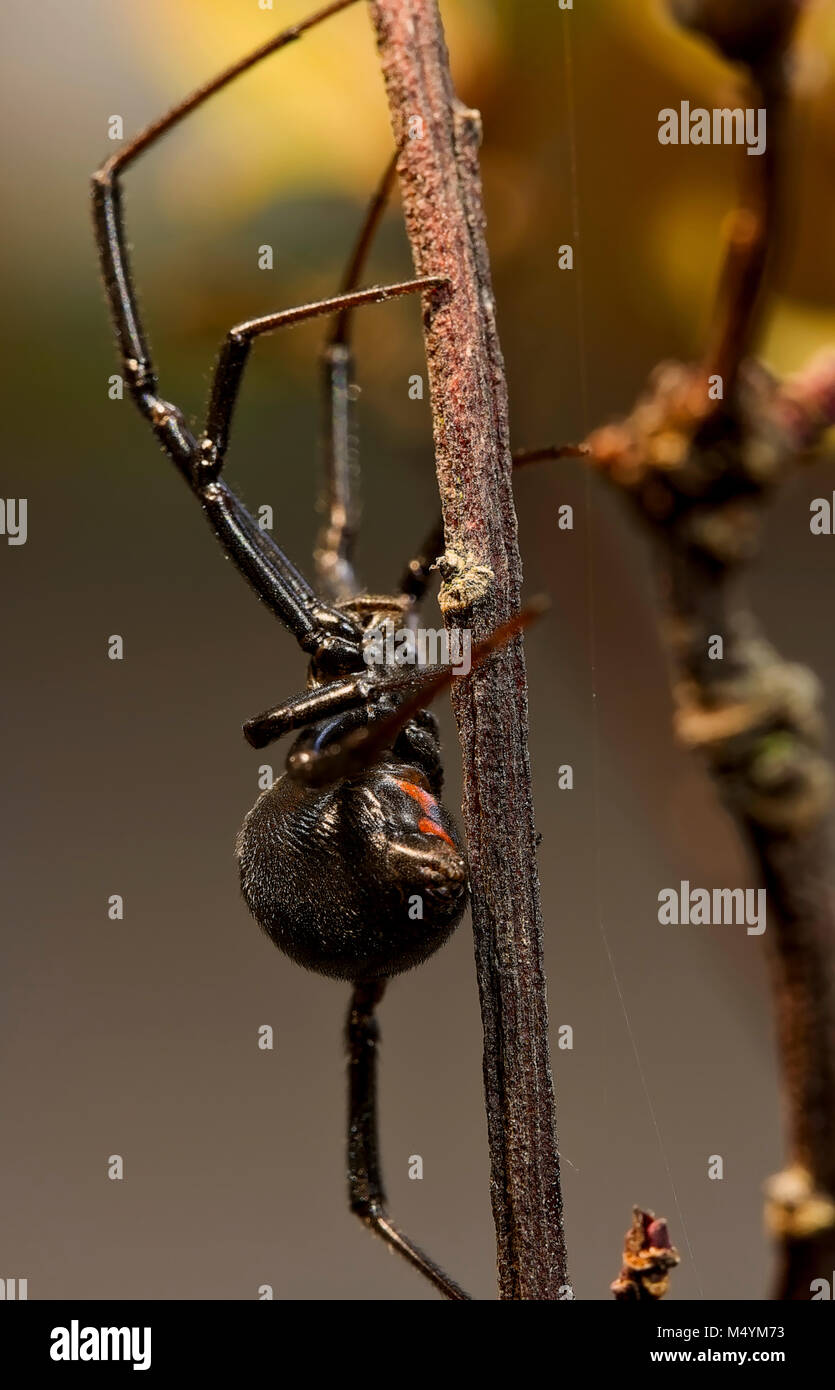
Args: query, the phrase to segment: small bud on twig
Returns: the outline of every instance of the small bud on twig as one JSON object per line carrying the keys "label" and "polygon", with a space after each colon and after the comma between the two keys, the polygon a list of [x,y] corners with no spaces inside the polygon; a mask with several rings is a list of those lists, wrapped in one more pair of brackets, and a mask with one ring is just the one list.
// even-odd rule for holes
{"label": "small bud on twig", "polygon": [[609,1286],[617,1300],[639,1300],[660,1299],[667,1292],[670,1272],[679,1262],[678,1252],[671,1244],[666,1220],[636,1206],[633,1210],[633,1223],[625,1237],[622,1268],[619,1277]]}

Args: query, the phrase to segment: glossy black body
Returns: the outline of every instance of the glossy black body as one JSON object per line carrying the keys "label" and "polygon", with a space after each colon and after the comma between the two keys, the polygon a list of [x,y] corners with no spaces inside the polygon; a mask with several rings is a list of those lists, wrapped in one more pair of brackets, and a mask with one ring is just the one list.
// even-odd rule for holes
{"label": "glossy black body", "polygon": [[[363,774],[319,789],[301,785],[285,773],[260,798],[247,817],[237,842],[242,891],[251,911],[283,953],[305,967],[339,978],[370,980],[391,976],[420,963],[444,943],[460,920],[466,901],[466,869],[452,820],[439,801],[440,776],[417,751],[428,736],[438,747],[434,721],[426,714],[420,722],[411,721],[391,752]],[[305,734],[293,748],[309,741]]]}

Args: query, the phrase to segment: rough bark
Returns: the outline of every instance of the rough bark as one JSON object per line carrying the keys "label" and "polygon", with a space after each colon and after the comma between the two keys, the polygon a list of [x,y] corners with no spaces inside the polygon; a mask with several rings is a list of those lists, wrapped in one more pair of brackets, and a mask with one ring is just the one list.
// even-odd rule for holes
{"label": "rough bark", "polygon": [[[395,137],[401,152],[399,167],[406,224],[417,272],[448,276],[449,285],[424,312],[424,324],[438,479],[445,524],[441,603],[448,626],[468,626],[477,641],[518,609],[522,576],[512,491],[506,390],[486,245],[478,163],[480,120],[455,97],[436,0],[370,0]],[[565,1295],[567,1281],[542,952],[542,933],[527,738],[527,683],[521,639],[516,638],[452,691],[463,756],[465,822],[470,869],[475,950],[484,1034],[484,1072],[500,1294],[504,1299],[555,1299]]]}

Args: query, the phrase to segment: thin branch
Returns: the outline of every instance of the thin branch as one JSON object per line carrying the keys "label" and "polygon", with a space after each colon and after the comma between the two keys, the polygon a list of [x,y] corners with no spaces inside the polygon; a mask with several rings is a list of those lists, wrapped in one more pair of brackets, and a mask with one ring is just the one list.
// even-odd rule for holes
{"label": "thin branch", "polygon": [[[779,480],[835,421],[835,355],[829,355],[782,388],[756,363],[743,364],[734,405],[706,428],[699,405],[701,372],[671,363],[656,369],[649,392],[625,423],[595,432],[588,441],[597,467],[627,495],[651,530],[665,604],[680,739],[705,756],[720,793],[755,853],[769,897],[772,955],[790,1139],[789,1167],[771,1186],[767,1212],[784,1251],[777,1296],[809,1299],[811,1277],[830,1277],[835,1258],[835,904],[829,877],[830,846],[825,828],[833,777],[822,753],[823,732],[817,680],[804,668],[785,662],[763,638],[738,593],[738,570],[757,552],[763,504]],[[710,659],[711,638],[723,638],[722,660]]]}
{"label": "thin branch", "polygon": [[720,274],[713,328],[705,361],[705,374],[722,378],[725,398],[732,396],[739,367],[756,336],[763,307],[766,275],[777,259],[786,100],[785,65],[770,62],[765,70],[757,70],[745,100],[760,103],[766,116],[766,149],[758,156],[740,159],[740,204],[730,215],[724,262]]}
{"label": "thin branch", "polygon": [[[665,603],[679,737],[704,755],[722,798],[753,851],[768,893],[771,955],[789,1136],[788,1166],[768,1186],[766,1214],[782,1251],[776,1297],[809,1300],[813,1277],[830,1278],[835,1264],[835,901],[830,874],[829,812],[834,774],[824,758],[819,684],[809,670],[784,661],[762,636],[738,591],[738,574],[759,549],[763,505],[781,480],[835,421],[835,353],[826,354],[783,387],[754,362],[739,361],[755,330],[774,225],[782,120],[753,202],[735,216],[734,227],[748,226],[749,235],[731,240],[718,295],[714,348],[707,355],[708,371],[722,369],[725,391],[718,404],[708,402],[705,370],[668,363],[656,368],[645,396],[625,422],[596,432],[588,441],[596,466],[626,494],[650,529]],[[717,45],[727,58],[745,64],[773,115],[782,103],[787,49],[800,8],[799,0],[722,0],[670,0],[673,11]]]}
{"label": "thin branch", "polygon": [[745,101],[755,105],[763,116],[764,148],[756,156],[739,159],[739,203],[729,216],[724,259],[720,273],[709,343],[705,356],[705,375],[721,377],[726,400],[732,397],[739,368],[756,335],[764,305],[766,273],[773,271],[780,247],[782,178],[784,169],[789,46],[805,0],[669,0],[669,7],[679,22],[713,43],[728,61],[741,65],[747,75]]}
{"label": "thin branch", "polygon": [[[479,115],[463,107],[454,95],[436,0],[370,0],[396,143],[403,150],[399,166],[406,223],[418,272],[448,276],[452,285],[425,309],[424,322],[438,477],[445,522],[446,552],[439,565],[444,580],[440,600],[448,625],[471,627],[480,638],[519,609],[521,574],[512,494],[506,391],[486,246],[477,154],[480,135]],[[484,1072],[491,1165],[491,1191],[497,1234],[500,1297],[507,1299],[555,1299],[564,1296],[567,1282],[542,953],[542,937],[527,740],[527,689],[522,643],[517,637],[470,678],[456,683],[453,697],[464,762],[464,811],[469,857],[476,959],[484,1032]]]}

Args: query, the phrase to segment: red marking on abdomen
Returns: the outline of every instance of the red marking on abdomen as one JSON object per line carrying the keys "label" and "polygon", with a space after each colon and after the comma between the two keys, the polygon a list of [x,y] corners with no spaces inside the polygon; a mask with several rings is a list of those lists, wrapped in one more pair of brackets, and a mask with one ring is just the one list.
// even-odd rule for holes
{"label": "red marking on abdomen", "polygon": [[443,839],[451,846],[455,848],[454,842],[447,832],[436,822],[426,818],[422,818],[418,824],[418,829],[425,834],[431,834]]}
{"label": "red marking on abdomen", "polygon": [[405,780],[398,780],[397,785],[409,796],[418,803],[423,811],[427,813],[418,823],[418,828],[422,833],[434,835],[445,840],[451,847],[456,848],[454,841],[438,822],[436,818],[438,814],[438,804],[435,799],[427,790]]}
{"label": "red marking on abdomen", "polygon": [[397,786],[419,804],[424,812],[431,815],[437,806],[435,799],[427,790],[405,780],[397,780]]}

